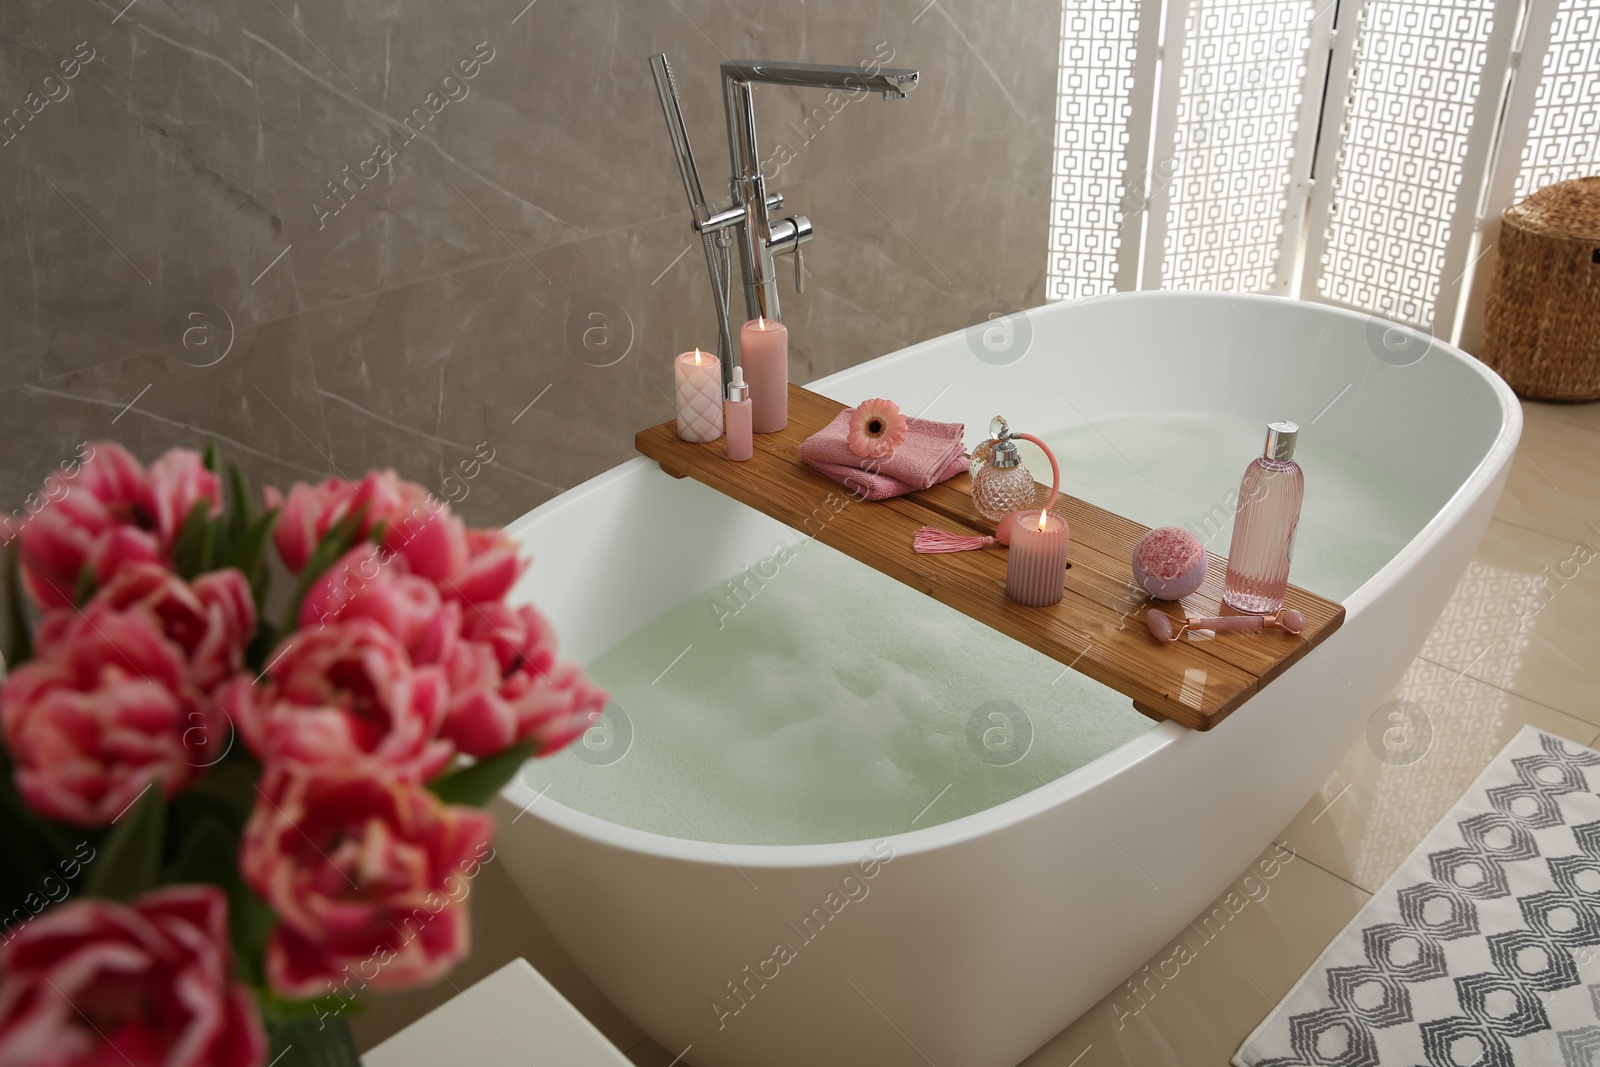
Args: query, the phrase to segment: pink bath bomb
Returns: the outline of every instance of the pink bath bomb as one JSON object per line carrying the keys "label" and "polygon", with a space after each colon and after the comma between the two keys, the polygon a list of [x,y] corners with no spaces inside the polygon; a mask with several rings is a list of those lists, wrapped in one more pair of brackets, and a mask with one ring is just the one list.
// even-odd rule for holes
{"label": "pink bath bomb", "polygon": [[1205,550],[1198,538],[1183,527],[1166,526],[1153,529],[1141,538],[1132,555],[1132,571],[1135,579],[1153,598],[1177,601],[1200,587],[1207,573],[1207,558]]}

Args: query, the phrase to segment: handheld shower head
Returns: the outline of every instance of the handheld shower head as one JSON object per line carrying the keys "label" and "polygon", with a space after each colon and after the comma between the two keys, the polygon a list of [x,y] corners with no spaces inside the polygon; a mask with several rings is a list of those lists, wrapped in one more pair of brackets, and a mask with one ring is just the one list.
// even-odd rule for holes
{"label": "handheld shower head", "polygon": [[683,118],[674,78],[665,52],[650,57],[650,63],[684,188],[696,223],[702,223],[709,217],[710,213]]}

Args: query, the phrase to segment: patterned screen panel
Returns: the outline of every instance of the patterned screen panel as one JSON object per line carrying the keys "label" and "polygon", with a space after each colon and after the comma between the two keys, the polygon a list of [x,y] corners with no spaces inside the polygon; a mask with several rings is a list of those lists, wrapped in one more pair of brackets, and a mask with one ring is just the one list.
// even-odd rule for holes
{"label": "patterned screen panel", "polygon": [[1481,72],[1487,59],[1493,7],[1489,0],[1367,0],[1360,25],[1342,143],[1318,289],[1324,299],[1371,310],[1426,327],[1433,323],[1456,194],[1461,186]]}
{"label": "patterned screen panel", "polygon": [[1600,0],[1560,0],[1538,91],[1515,194],[1518,200],[1538,189],[1558,181],[1600,174]]}
{"label": "patterned screen panel", "polygon": [[[1130,136],[1130,115],[1135,76],[1134,52],[1139,26],[1140,0],[1063,0],[1062,36],[1058,88],[1047,298],[1074,299],[1113,291],[1122,233],[1125,158]],[[1129,226],[1127,240],[1137,240],[1138,228]]]}
{"label": "patterned screen panel", "polygon": [[1310,33],[1311,5],[1304,0],[1190,0],[1183,51],[1173,157],[1154,164],[1154,181],[1171,181],[1161,285],[1167,288],[1264,292],[1271,286],[1283,229]]}

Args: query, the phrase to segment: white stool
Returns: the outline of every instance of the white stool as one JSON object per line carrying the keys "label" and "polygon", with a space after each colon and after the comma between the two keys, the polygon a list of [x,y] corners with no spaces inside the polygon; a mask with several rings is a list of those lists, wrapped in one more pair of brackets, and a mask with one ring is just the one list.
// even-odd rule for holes
{"label": "white stool", "polygon": [[519,957],[380,1043],[362,1057],[364,1067],[437,1067],[441,1064],[460,1063],[480,1067],[631,1067],[628,1060],[526,960]]}

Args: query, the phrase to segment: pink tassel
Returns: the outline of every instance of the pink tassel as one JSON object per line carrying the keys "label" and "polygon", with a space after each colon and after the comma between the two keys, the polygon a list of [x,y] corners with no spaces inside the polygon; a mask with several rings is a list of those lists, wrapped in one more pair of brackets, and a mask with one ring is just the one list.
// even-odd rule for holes
{"label": "pink tassel", "polygon": [[940,553],[951,553],[984,548],[997,542],[995,537],[984,535],[962,536],[949,533],[930,526],[922,526],[915,535],[913,545],[916,552],[925,554]]}

